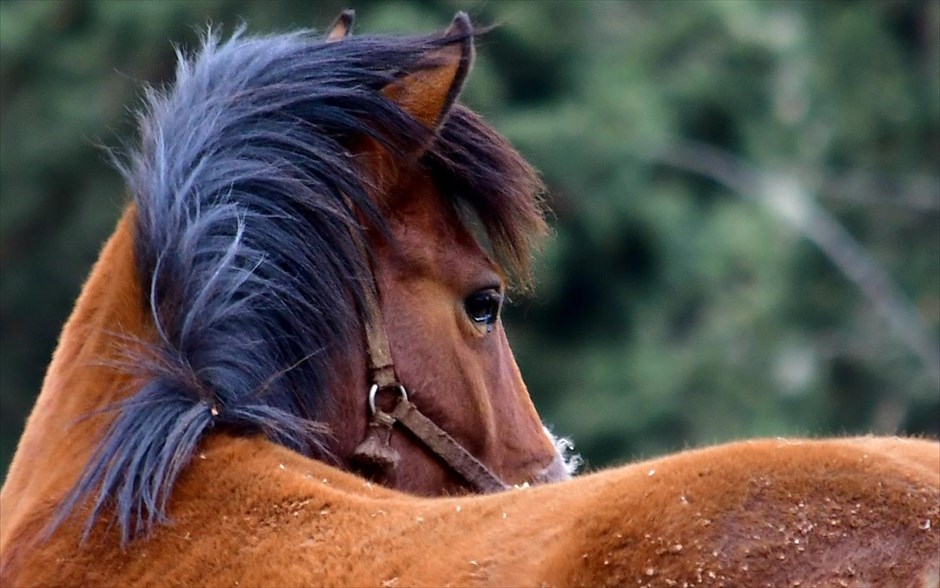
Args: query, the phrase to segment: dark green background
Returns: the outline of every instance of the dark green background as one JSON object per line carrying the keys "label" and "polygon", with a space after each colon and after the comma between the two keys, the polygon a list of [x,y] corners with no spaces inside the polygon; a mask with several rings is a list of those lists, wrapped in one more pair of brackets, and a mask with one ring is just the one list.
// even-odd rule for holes
{"label": "dark green background", "polygon": [[[938,434],[940,415],[940,177],[940,2],[466,2],[109,1],[73,2],[6,0],[0,3],[0,156],[0,270],[0,384],[0,474],[5,471],[63,322],[123,203],[122,186],[99,148],[134,132],[130,110],[139,104],[141,82],[163,84],[173,76],[173,42],[191,47],[208,21],[230,30],[243,19],[255,33],[327,25],[343,6],[358,9],[357,32],[430,32],[444,27],[459,8],[479,23],[501,25],[478,43],[478,60],[463,99],[482,113],[542,171],[549,186],[555,233],[538,260],[535,295],[516,298],[505,319],[517,357],[538,408],[557,432],[572,435],[591,466],[740,437],[839,434],[870,431]],[[846,255],[857,272],[848,278],[832,256]]]}

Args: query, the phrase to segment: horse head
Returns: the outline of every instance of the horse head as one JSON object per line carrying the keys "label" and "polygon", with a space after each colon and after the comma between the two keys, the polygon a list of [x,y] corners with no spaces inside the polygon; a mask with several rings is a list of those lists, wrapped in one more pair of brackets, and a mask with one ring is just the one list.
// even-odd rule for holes
{"label": "horse head", "polygon": [[150,92],[140,120],[141,145],[119,164],[133,200],[101,256],[68,323],[5,485],[4,515],[13,515],[12,496],[38,496],[61,519],[89,500],[89,526],[112,510],[126,541],[162,521],[175,482],[205,437],[219,431],[240,435],[259,435],[311,457],[351,470],[374,421],[370,404],[386,416],[397,393],[451,445],[437,452],[402,427],[387,427],[382,440],[397,463],[381,472],[385,484],[412,493],[430,495],[467,491],[469,478],[445,456],[452,448],[505,485],[567,478],[563,461],[530,401],[498,316],[512,275],[524,284],[530,247],[544,230],[537,176],[512,147],[456,99],[472,63],[474,29],[461,13],[443,34],[412,38],[348,37],[352,14],[343,14],[325,40],[302,34],[253,39],[238,33],[224,42],[211,31],[195,55],[181,56],[175,83],[165,92]]}
{"label": "horse head", "polygon": [[[544,232],[538,195],[541,188],[534,170],[500,137],[456,100],[473,61],[473,28],[461,13],[441,38],[452,40],[422,57],[411,70],[380,90],[429,132],[397,155],[370,138],[358,147],[368,163],[362,173],[370,174],[386,230],[371,229],[368,234],[379,301],[376,320],[389,336],[390,352],[402,384],[415,405],[508,483],[561,480],[567,476],[563,460],[542,427],[515,362],[499,317],[508,286],[507,265],[517,279],[526,280],[529,243]],[[393,435],[391,442],[400,458],[389,479],[394,487],[421,494],[458,491],[466,483],[412,435]],[[367,412],[364,382],[351,388],[351,400],[334,406],[342,412],[329,423],[343,445],[334,452],[345,457],[356,453],[350,442],[364,437],[362,414]],[[502,265],[489,255],[469,229],[461,205],[481,219]],[[351,13],[340,17],[328,38],[349,39]],[[357,365],[347,381],[358,382],[354,375],[369,373]]]}

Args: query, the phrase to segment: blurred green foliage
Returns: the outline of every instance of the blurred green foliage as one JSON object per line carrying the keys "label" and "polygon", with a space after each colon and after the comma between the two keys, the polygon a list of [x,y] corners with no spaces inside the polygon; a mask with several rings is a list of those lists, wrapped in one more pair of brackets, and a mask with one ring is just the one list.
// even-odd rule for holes
{"label": "blurred green foliage", "polygon": [[[936,2],[654,2],[284,1],[4,1],[0,5],[0,270],[0,384],[0,473],[4,472],[71,304],[123,204],[122,186],[98,145],[116,146],[134,131],[129,109],[139,104],[141,84],[170,82],[174,64],[172,41],[191,47],[208,21],[230,30],[244,20],[255,33],[327,25],[342,7],[355,7],[358,32],[425,32],[442,28],[459,8],[479,23],[500,25],[478,43],[478,62],[464,96],[541,169],[549,187],[555,233],[538,259],[536,293],[517,299],[505,318],[518,360],[540,411],[556,432],[573,436],[592,467],[735,437],[871,432],[939,433],[938,337],[940,320],[940,5]],[[823,215],[837,243],[852,245],[867,266],[850,278],[802,227]]]}

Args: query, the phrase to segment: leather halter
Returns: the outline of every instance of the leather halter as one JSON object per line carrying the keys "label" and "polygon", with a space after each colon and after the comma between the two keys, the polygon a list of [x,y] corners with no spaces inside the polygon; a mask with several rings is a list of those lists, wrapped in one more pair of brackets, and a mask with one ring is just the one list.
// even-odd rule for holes
{"label": "leather halter", "polygon": [[[370,419],[365,438],[353,453],[352,460],[361,472],[378,481],[384,481],[400,460],[400,454],[389,444],[394,425],[399,422],[433,453],[464,479],[475,491],[485,493],[509,489],[508,485],[468,451],[450,435],[422,413],[408,398],[407,391],[397,378],[386,332],[382,323],[381,310],[378,303],[378,287],[371,271],[373,278],[365,290],[367,317],[365,324],[365,333],[369,359],[369,373],[372,384],[369,391],[368,404]],[[395,405],[387,412],[377,406],[376,397],[385,390],[396,394]],[[365,254],[364,245],[357,239],[361,250]]]}

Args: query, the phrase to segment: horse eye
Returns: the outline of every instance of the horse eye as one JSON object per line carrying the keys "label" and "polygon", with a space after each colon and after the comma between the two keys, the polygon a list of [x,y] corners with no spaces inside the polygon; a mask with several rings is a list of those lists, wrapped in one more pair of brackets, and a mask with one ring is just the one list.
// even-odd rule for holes
{"label": "horse eye", "polygon": [[502,295],[497,289],[491,288],[487,288],[475,292],[466,299],[464,304],[465,310],[469,318],[476,324],[486,326],[488,331],[498,319],[502,300]]}

